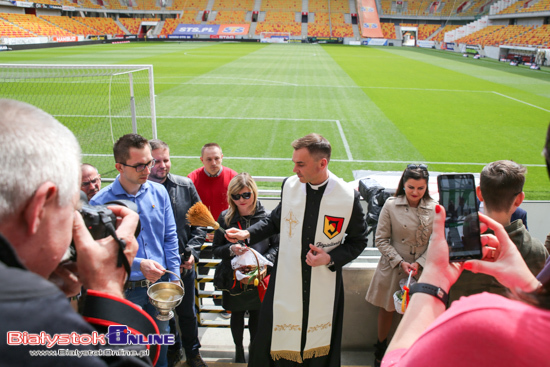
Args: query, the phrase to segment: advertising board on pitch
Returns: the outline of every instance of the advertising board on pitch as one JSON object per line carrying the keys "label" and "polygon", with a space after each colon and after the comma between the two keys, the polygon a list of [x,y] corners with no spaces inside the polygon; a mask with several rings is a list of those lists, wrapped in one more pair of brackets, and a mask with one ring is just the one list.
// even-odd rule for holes
{"label": "advertising board on pitch", "polygon": [[185,24],[179,24],[173,33],[173,35],[187,35],[191,34],[206,35],[244,35],[248,34],[250,24],[237,24],[207,25]]}

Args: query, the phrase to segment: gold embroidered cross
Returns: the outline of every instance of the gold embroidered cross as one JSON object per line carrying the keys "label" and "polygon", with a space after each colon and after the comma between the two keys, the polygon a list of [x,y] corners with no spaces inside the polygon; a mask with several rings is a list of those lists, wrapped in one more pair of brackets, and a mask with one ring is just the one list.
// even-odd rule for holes
{"label": "gold embroidered cross", "polygon": [[285,219],[289,224],[289,237],[292,237],[292,228],[296,226],[298,222],[297,218],[293,215],[292,211],[289,211],[289,212],[286,218]]}

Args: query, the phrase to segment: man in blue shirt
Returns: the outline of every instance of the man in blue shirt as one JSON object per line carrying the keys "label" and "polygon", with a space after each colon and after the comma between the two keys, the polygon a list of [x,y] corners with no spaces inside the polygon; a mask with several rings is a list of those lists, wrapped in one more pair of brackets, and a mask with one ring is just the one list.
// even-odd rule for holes
{"label": "man in blue shirt", "polygon": [[[119,173],[114,183],[106,187],[96,194],[90,202],[91,205],[105,204],[110,201],[123,199],[133,201],[137,206],[141,224],[141,232],[137,238],[139,249],[131,267],[131,273],[125,291],[126,298],[140,306],[155,319],[161,333],[169,333],[168,322],[156,319],[157,309],[148,301],[146,280],[156,283],[159,279],[177,281],[177,276],[165,274],[166,269],[179,275],[180,260],[176,227],[168,193],[163,186],[154,182],[148,181],[148,177],[155,163],[148,140],[137,134],[128,134],[121,137],[115,144],[113,148],[116,163],[115,166]],[[167,346],[162,346],[157,367],[167,367]]]}

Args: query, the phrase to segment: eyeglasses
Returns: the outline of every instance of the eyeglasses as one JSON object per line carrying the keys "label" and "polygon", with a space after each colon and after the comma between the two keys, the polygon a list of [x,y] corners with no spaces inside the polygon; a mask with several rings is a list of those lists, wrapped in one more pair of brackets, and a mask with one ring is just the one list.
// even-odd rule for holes
{"label": "eyeglasses", "polygon": [[424,171],[428,171],[428,166],[424,164],[418,164],[420,165],[413,164],[409,164],[408,166],[407,164],[407,169],[419,169]]}
{"label": "eyeglasses", "polygon": [[242,197],[244,199],[250,199],[252,194],[251,192],[244,192],[246,193],[238,194],[231,194],[231,198],[236,201],[240,199]]}
{"label": "eyeglasses", "polygon": [[100,182],[100,177],[99,175],[93,179],[89,181],[86,181],[81,183],[81,187],[86,187],[90,185],[91,184],[95,185],[99,180]]}
{"label": "eyeglasses", "polygon": [[151,169],[155,164],[156,163],[155,159],[152,159],[152,160],[145,164],[133,165],[128,165],[124,163],[118,162],[120,164],[127,167],[131,167],[135,169],[137,173],[138,172],[141,172],[145,170],[147,168]]}

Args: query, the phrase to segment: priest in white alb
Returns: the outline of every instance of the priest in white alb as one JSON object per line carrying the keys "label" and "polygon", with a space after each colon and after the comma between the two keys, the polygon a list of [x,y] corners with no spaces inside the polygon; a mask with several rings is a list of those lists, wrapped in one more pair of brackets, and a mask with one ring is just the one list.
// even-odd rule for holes
{"label": "priest in white alb", "polygon": [[243,240],[250,237],[253,242],[280,232],[280,247],[261,309],[257,336],[250,348],[249,367],[266,367],[270,366],[285,367],[298,366],[321,367],[339,367],[341,363],[341,349],[344,303],[344,292],[342,278],[342,267],[360,255],[367,244],[367,228],[358,192],[327,169],[331,154],[331,144],[319,134],[313,133],[292,142],[295,176],[287,178],[282,185],[281,202],[266,219],[244,230],[232,228],[227,230],[227,237],[230,241]]}

